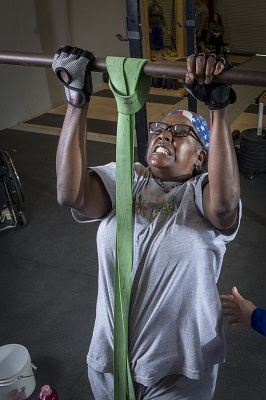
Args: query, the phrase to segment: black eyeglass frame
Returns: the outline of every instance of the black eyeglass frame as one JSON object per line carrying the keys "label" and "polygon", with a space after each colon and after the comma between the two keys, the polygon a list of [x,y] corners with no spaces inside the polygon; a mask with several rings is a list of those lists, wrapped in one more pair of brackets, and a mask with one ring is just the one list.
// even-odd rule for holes
{"label": "black eyeglass frame", "polygon": [[[148,125],[148,129],[150,134],[153,135],[159,135],[163,132],[167,131],[168,130],[170,131],[173,137],[186,137],[189,135],[191,136],[201,144],[204,148],[206,147],[204,143],[200,138],[197,132],[190,126],[182,124],[173,124],[171,125],[164,122],[149,122]],[[156,132],[154,128],[154,132],[151,128],[152,124],[156,124],[155,129],[158,125],[158,127],[162,126],[163,128],[160,132]],[[178,126],[179,127],[185,128],[184,131],[177,132],[173,129],[171,129]]]}

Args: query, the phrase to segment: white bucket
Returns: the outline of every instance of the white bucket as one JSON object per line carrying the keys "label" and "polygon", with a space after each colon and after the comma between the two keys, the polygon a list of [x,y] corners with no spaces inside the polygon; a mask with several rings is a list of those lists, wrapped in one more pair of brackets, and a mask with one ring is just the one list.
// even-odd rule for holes
{"label": "white bucket", "polygon": [[0,347],[0,400],[23,400],[28,398],[33,392],[36,385],[35,376],[36,367],[31,364],[31,359],[27,349],[23,346],[18,344],[10,344]]}

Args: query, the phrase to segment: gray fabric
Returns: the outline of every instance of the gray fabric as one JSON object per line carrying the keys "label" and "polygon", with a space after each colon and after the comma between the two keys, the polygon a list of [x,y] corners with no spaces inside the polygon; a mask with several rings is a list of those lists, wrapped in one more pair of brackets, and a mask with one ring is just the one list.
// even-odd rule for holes
{"label": "gray fabric", "polygon": [[161,6],[156,7],[153,3],[152,5],[150,5],[148,10],[149,20],[149,26],[150,28],[157,27],[166,27],[166,22],[163,14],[163,10]]}
{"label": "gray fabric", "polygon": [[202,22],[202,19],[205,15],[207,18],[207,20],[203,28],[203,30],[208,30],[208,25],[209,25],[208,21],[209,15],[209,11],[205,4],[203,4],[199,6],[196,6],[195,27],[196,28],[194,29],[199,30],[200,27]]}
{"label": "gray fabric", "polygon": [[[192,380],[182,375],[174,375],[166,376],[154,385],[150,387],[143,386],[142,384],[135,383],[134,387],[135,391],[136,400],[150,400],[154,399],[167,400],[211,400],[214,394],[218,370],[218,366],[216,365],[208,370],[203,378],[199,380]],[[112,373],[102,373],[88,367],[88,376],[95,400],[113,400],[114,384],[114,378]]]}
{"label": "gray fabric", "polygon": [[[233,227],[225,233],[219,232],[204,218],[202,206],[202,188],[207,178],[207,173],[191,179],[181,186],[177,187],[167,194],[157,184],[152,177],[149,169],[135,163],[133,198],[134,207],[133,224],[133,275],[129,324],[129,350],[133,380],[146,386],[151,386],[167,375],[181,374],[193,379],[199,379],[203,377],[207,368],[225,361],[225,348],[221,309],[216,283],[220,272],[226,243],[234,238],[239,226],[239,217]],[[102,220],[97,233],[97,240],[99,264],[99,281],[95,328],[87,360],[89,365],[100,372],[112,372],[113,324],[113,284],[116,224],[114,207],[110,214]],[[106,166],[93,168],[99,175],[107,188],[113,204],[115,204],[115,162]],[[73,212],[74,217],[80,222],[86,220]]]}
{"label": "gray fabric", "polygon": [[209,32],[212,36],[214,32],[215,33],[221,33],[223,36],[224,32],[224,27],[223,25],[219,25],[214,22],[211,22],[209,26]]}

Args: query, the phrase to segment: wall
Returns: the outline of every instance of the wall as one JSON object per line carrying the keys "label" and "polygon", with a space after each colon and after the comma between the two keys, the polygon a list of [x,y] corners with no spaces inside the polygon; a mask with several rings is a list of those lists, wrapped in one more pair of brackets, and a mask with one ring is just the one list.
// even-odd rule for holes
{"label": "wall", "polygon": [[262,54],[266,54],[266,43],[265,39],[266,35],[266,25],[265,21],[266,11],[266,4],[265,0],[253,0],[252,2],[240,0],[217,0],[216,7],[221,14],[225,29],[225,33],[224,38],[227,43],[228,41],[230,50],[234,53]]}
{"label": "wall", "polygon": [[[128,43],[119,41],[114,35],[119,32],[125,37],[125,27],[124,20],[126,16],[126,0],[114,0],[110,2],[103,0],[10,0],[1,0],[0,27],[0,49],[4,51],[15,51],[54,54],[57,48],[63,44],[77,45],[95,51],[97,56],[102,57],[109,55],[128,56]],[[1,112],[0,125],[0,130],[12,126],[24,120],[43,113],[65,102],[64,91],[62,85],[57,79],[51,69],[5,65],[0,65],[1,86],[0,107]],[[93,78],[95,90],[100,90],[102,83],[102,74],[95,72]]]}

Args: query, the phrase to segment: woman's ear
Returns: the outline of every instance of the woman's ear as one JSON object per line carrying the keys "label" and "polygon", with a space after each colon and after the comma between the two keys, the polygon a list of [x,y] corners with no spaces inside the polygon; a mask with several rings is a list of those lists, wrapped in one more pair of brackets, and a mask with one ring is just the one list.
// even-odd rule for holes
{"label": "woman's ear", "polygon": [[202,165],[206,157],[207,153],[206,151],[202,149],[198,154],[197,160],[198,160],[199,165]]}

